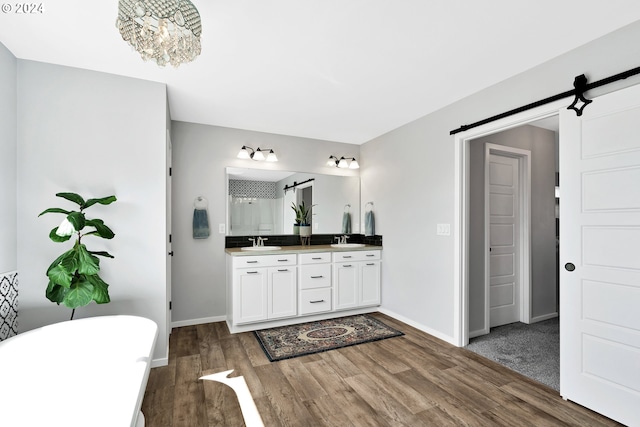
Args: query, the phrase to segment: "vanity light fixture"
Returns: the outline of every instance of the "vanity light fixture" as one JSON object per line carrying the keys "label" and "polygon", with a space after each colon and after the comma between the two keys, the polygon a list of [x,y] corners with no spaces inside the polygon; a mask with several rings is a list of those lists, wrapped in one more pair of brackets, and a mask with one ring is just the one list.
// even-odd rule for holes
{"label": "vanity light fixture", "polygon": [[[243,145],[237,156],[238,158],[243,159],[250,159],[258,161],[276,162],[279,160],[275,154],[273,149],[265,149],[261,150],[259,147],[255,150],[248,146]],[[265,151],[267,154],[265,157]]]}
{"label": "vanity light fixture", "polygon": [[339,159],[335,156],[331,155],[327,162],[327,166],[333,167],[344,168],[355,169],[359,169],[359,165],[355,158],[346,158],[343,156]]}

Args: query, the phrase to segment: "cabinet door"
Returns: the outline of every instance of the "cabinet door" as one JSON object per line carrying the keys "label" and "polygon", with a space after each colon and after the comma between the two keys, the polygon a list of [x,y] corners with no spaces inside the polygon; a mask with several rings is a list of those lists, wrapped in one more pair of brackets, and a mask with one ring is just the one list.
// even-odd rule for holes
{"label": "cabinet door", "polygon": [[380,261],[374,261],[372,262],[368,262],[360,263],[361,293],[360,305],[364,306],[373,305],[379,305],[381,300],[380,295],[380,269],[381,265]]}
{"label": "cabinet door", "polygon": [[234,323],[242,323],[253,322],[267,319],[267,268],[258,268],[256,269],[237,269],[234,274],[234,286],[233,290],[234,296]]}
{"label": "cabinet door", "polygon": [[334,264],[334,309],[337,310],[353,308],[358,306],[359,271],[357,263],[350,263],[346,264],[342,263]]}
{"label": "cabinet door", "polygon": [[269,319],[288,317],[297,315],[297,290],[296,267],[273,267],[268,270],[269,277],[268,286],[268,308],[267,315]]}

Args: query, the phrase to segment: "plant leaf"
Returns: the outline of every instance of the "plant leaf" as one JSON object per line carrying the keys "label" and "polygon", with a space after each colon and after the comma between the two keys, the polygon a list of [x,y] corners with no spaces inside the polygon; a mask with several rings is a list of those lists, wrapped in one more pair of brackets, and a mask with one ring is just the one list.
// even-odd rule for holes
{"label": "plant leaf", "polygon": [[100,278],[99,275],[94,275],[92,276],[87,276],[86,280],[93,285],[93,290],[92,299],[98,304],[102,304],[110,302],[110,298],[108,292],[108,287],[109,285]]}
{"label": "plant leaf", "polygon": [[46,213],[61,213],[69,215],[68,214],[71,212],[60,208],[49,208],[39,214],[38,216],[41,216]]}
{"label": "plant leaf", "polygon": [[109,227],[105,225],[103,221],[99,219],[90,219],[86,221],[86,225],[95,227],[96,229],[94,232],[86,233],[86,235],[95,234],[103,238],[108,239],[112,239],[115,235]]}
{"label": "plant leaf", "polygon": [[79,195],[75,193],[67,192],[62,192],[60,193],[56,193],[56,197],[60,197],[73,202],[77,204],[82,208],[85,204],[85,202],[83,198]]}
{"label": "plant leaf", "polygon": [[60,263],[52,268],[47,272],[47,277],[48,275],[50,281],[65,288],[69,288],[72,282],[73,275],[66,270]]}
{"label": "plant leaf", "polygon": [[54,227],[51,231],[49,235],[50,239],[55,242],[64,242],[70,239],[71,235],[64,236],[60,236],[56,234],[58,227]]}
{"label": "plant leaf", "polygon": [[84,244],[81,244],[76,247],[78,258],[78,273],[82,275],[94,275],[98,273],[100,269],[99,264],[99,259],[95,256],[91,255],[87,250]]}
{"label": "plant leaf", "polygon": [[105,251],[89,251],[90,254],[95,255],[111,258],[114,258],[114,256]]}
{"label": "plant leaf", "polygon": [[85,209],[97,203],[104,205],[107,205],[112,203],[116,201],[116,197],[114,195],[101,198],[92,198],[87,200],[84,204],[83,208]]}
{"label": "plant leaf", "polygon": [[49,300],[58,304],[59,305],[63,301],[65,296],[68,291],[68,289],[61,286],[50,281],[49,282],[46,291],[45,295]]}
{"label": "plant leaf", "polygon": [[86,222],[84,214],[81,212],[73,211],[72,210],[67,217],[67,219],[73,226],[76,231],[78,231],[82,230],[85,226]]}
{"label": "plant leaf", "polygon": [[63,299],[63,304],[69,308],[74,309],[79,307],[88,305],[92,300],[93,290],[93,285],[86,280],[82,275],[80,278],[72,284]]}

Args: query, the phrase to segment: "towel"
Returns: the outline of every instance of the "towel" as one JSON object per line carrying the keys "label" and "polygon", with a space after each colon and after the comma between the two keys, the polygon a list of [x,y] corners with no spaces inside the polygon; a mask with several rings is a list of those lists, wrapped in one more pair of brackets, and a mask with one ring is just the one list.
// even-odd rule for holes
{"label": "towel", "polygon": [[375,222],[374,215],[372,210],[365,212],[365,236],[374,236],[375,234]]}
{"label": "towel", "polygon": [[350,213],[348,212],[344,212],[342,222],[342,233],[346,234],[350,234],[351,232],[351,220]]}
{"label": "towel", "polygon": [[209,228],[207,210],[205,209],[194,209],[193,220],[193,239],[204,239],[208,238],[210,233]]}

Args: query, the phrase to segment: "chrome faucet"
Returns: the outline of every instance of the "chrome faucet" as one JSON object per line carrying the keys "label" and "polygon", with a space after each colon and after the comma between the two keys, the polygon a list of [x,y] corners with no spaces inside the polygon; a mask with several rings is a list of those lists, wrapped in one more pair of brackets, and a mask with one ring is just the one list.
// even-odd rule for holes
{"label": "chrome faucet", "polygon": [[335,236],[334,239],[337,240],[338,244],[345,244],[347,243],[347,239],[351,236],[344,235],[342,236]]}
{"label": "chrome faucet", "polygon": [[262,246],[260,247],[264,246],[264,241],[268,240],[268,238],[257,237],[257,246]]}
{"label": "chrome faucet", "polygon": [[252,246],[255,247],[256,245],[256,240],[253,238],[249,238],[248,240],[252,242]]}

